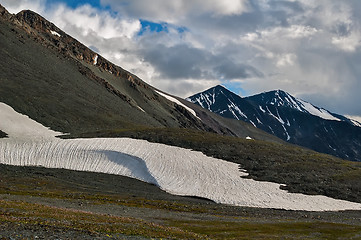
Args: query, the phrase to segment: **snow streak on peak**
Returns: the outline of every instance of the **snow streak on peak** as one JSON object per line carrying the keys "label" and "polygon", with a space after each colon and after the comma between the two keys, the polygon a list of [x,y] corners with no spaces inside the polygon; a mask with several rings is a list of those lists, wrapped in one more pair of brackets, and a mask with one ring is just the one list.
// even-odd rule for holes
{"label": "snow streak on peak", "polygon": [[199,94],[199,97],[196,97],[195,100],[190,99],[192,98],[187,98],[186,100],[194,103],[198,103],[201,107],[210,110],[208,111],[212,111],[211,108],[212,105],[215,104],[216,100],[216,88],[213,88]]}
{"label": "snow streak on peak", "polygon": [[[298,110],[298,111],[310,114],[327,120],[342,121],[342,119],[336,117],[331,113],[327,110],[322,108],[317,107],[305,101],[294,97],[288,93],[281,90],[275,90],[277,91],[273,91],[260,94],[262,100],[261,100],[263,104],[268,104],[273,105],[277,107],[288,107],[292,109]],[[254,97],[249,97],[252,98]]]}
{"label": "snow streak on peak", "polygon": [[315,107],[315,106],[307,102],[302,100],[298,100],[302,105],[303,110],[308,113],[319,117],[324,119],[329,120],[341,121],[341,119],[335,117],[328,111],[322,108]]}
{"label": "snow streak on peak", "polygon": [[350,119],[354,126],[361,127],[361,123],[353,119]]}

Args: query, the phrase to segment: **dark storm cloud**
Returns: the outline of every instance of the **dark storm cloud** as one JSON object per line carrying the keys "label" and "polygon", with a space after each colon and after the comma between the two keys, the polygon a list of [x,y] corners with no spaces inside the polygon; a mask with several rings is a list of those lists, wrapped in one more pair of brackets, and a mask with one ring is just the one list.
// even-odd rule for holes
{"label": "dark storm cloud", "polygon": [[233,79],[241,79],[253,77],[263,77],[263,73],[251,66],[243,63],[236,63],[232,60],[228,59],[226,55],[213,55],[205,49],[200,49],[184,45],[179,45],[168,47],[158,44],[160,45],[147,46],[141,55],[144,55],[144,60],[151,63],[156,67],[162,77],[174,79],[184,78],[201,79],[217,78],[230,80]]}
{"label": "dark storm cloud", "polygon": [[162,76],[169,78],[202,78],[205,73],[202,69],[202,65],[204,65],[205,59],[207,62],[208,54],[200,49],[193,48],[186,45],[178,45],[170,47],[167,47],[161,44],[156,44],[158,45],[148,46],[144,51],[144,60],[150,63],[155,66]]}
{"label": "dark storm cloud", "polygon": [[236,79],[244,79],[254,77],[264,77],[264,74],[253,67],[245,64],[235,64],[234,62],[228,61],[222,64],[217,66],[214,68],[215,72],[219,74],[219,76],[223,79],[231,80]]}

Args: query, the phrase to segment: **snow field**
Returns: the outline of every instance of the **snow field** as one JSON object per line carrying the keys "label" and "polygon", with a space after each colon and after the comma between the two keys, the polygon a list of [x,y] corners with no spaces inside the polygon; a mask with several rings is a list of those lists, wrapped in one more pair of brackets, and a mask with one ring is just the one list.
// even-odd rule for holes
{"label": "snow field", "polygon": [[[62,168],[85,171],[99,172],[122,175],[134,178],[157,185],[169,193],[180,195],[204,197],[220,203],[242,206],[314,211],[334,211],[348,209],[354,209],[361,210],[361,204],[329,198],[324,196],[311,196],[300,194],[289,193],[280,189],[280,184],[265,182],[261,182],[250,179],[240,178],[248,174],[240,170],[237,164],[206,156],[202,153],[186,149],[148,142],[144,140],[138,140],[126,138],[82,139],[62,140],[54,137],[57,133],[45,128],[41,128],[32,120],[16,112],[4,104],[0,104],[0,129],[9,134],[9,138],[0,139],[0,163],[25,166],[42,166],[50,168]],[[36,126],[41,129],[31,138],[32,126]],[[24,128],[9,126],[18,122],[22,123]],[[3,121],[5,115],[10,118],[15,122]],[[3,109],[7,110],[7,114],[3,114]],[[23,132],[26,137],[20,138]]]}
{"label": "snow field", "polygon": [[0,103],[0,129],[7,133],[10,138],[31,139],[40,139],[47,138],[45,139],[53,138],[58,135],[62,135],[63,133],[53,131],[46,127],[29,118],[28,116],[18,113],[12,108],[4,103]]}

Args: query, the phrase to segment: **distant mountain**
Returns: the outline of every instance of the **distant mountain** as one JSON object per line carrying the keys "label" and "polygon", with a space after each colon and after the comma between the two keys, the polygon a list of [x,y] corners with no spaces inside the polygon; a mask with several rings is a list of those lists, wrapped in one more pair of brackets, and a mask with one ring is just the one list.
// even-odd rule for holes
{"label": "distant mountain", "polygon": [[272,91],[263,93],[249,97],[243,98],[221,86],[217,86],[192,96],[186,99],[222,116],[248,122],[256,127],[272,134],[288,142],[309,148],[320,152],[329,154],[346,159],[356,161],[361,161],[361,123],[341,115],[329,112],[328,110],[315,106],[310,103],[294,97],[288,93],[280,90]]}
{"label": "distant mountain", "polygon": [[11,14],[0,5],[0,58],[2,62],[0,66],[0,102],[6,103],[17,111],[27,115],[38,122],[55,130],[72,134],[79,134],[109,131],[121,129],[139,129],[156,127],[185,128],[236,136],[244,138],[248,136],[259,139],[280,142],[281,140],[258,129],[253,128],[242,122],[234,121],[220,117],[189,102],[162,92],[149,85],[133,74],[110,62],[78,41],[38,14],[29,10],[22,11],[15,15]]}

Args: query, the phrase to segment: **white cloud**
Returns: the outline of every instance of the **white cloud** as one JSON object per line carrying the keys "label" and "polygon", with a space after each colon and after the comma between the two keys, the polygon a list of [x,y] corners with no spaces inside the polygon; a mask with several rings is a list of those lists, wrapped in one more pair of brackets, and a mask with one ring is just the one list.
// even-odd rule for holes
{"label": "white cloud", "polygon": [[57,5],[53,12],[50,14],[46,14],[62,28],[65,29],[69,28],[78,29],[83,36],[87,36],[91,34],[96,35],[102,38],[107,39],[119,37],[123,37],[132,38],[140,29],[140,24],[139,20],[131,19],[124,19],[120,17],[111,15],[107,12],[98,10],[94,8],[89,5],[83,5],[75,9],[71,9],[63,5]]}
{"label": "white cloud", "polygon": [[290,53],[288,54],[284,54],[279,56],[276,64],[279,68],[280,67],[290,66],[294,65],[295,61],[297,57],[295,54]]}
{"label": "white cloud", "polygon": [[317,29],[309,26],[297,25],[292,25],[288,27],[277,27],[268,29],[261,31],[260,30],[260,34],[261,38],[282,39],[286,38],[291,39],[295,39],[309,37],[317,33]]}
{"label": "white cloud", "polygon": [[150,2],[147,0],[101,0],[102,4],[111,6],[118,11],[125,15],[137,16],[137,17],[158,22],[164,22],[179,23],[190,16],[195,15],[209,14],[217,16],[238,15],[248,10],[248,0],[225,0],[221,1],[215,0],[207,0],[209,1],[197,0],[190,1],[184,0],[174,0],[170,1],[166,0],[154,0]]}
{"label": "white cloud", "polygon": [[45,6],[46,0],[1,0],[1,2],[0,3],[11,13],[15,14],[23,10],[31,10],[36,12],[40,14],[44,12],[45,10]]}
{"label": "white cloud", "polygon": [[361,45],[361,36],[360,32],[353,31],[349,36],[342,36],[332,37],[332,43],[339,48],[347,52],[355,52],[357,48]]}

